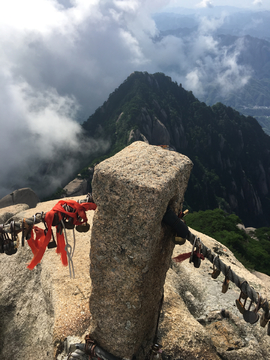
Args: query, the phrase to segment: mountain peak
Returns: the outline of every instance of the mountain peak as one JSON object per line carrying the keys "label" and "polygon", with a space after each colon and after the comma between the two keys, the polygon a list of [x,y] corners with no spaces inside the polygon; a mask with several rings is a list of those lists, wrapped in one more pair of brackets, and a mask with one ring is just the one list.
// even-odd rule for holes
{"label": "mountain peak", "polygon": [[161,73],[150,74],[146,72],[134,72],[111,94],[108,99],[83,125],[84,129],[92,136],[109,140],[111,144],[107,157],[114,154],[135,140],[141,140],[153,145],[167,145],[190,158],[194,165],[186,197],[186,205],[193,210],[205,210],[219,207],[229,212],[234,212],[244,221],[246,226],[268,226],[270,215],[270,202],[269,198],[270,180],[270,137],[264,133],[261,127],[254,118],[243,116],[237,111],[220,103],[215,104],[211,107],[195,98],[191,91],[187,91],[169,77]]}

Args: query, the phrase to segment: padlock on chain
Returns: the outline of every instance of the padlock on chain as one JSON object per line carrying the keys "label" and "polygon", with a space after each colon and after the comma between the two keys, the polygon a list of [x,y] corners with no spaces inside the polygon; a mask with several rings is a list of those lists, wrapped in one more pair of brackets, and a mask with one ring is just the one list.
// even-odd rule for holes
{"label": "padlock on chain", "polygon": [[260,325],[261,327],[265,327],[267,324],[269,320],[269,311],[268,302],[266,299],[262,305],[262,307],[264,311],[262,315],[261,316],[260,321]]}
{"label": "padlock on chain", "polygon": [[260,325],[261,327],[265,327],[269,321],[269,318],[266,316],[265,311],[261,316],[260,321]]}
{"label": "padlock on chain", "polygon": [[177,245],[181,245],[185,244],[186,240],[185,238],[180,237],[176,236],[176,238],[175,236],[173,242]]}
{"label": "padlock on chain", "polygon": [[215,266],[215,261],[217,257],[218,259],[218,255],[215,255],[214,259],[213,260],[213,271],[211,275],[212,278],[215,279],[219,276],[221,271]]}
{"label": "padlock on chain", "polygon": [[193,262],[193,264],[195,268],[199,268],[201,264],[201,258],[205,259],[201,253],[201,242],[200,238],[196,238],[194,241],[191,253],[189,263]]}
{"label": "padlock on chain", "polygon": [[[241,289],[241,291],[239,297],[239,299],[236,299],[236,305],[239,311],[242,315],[244,314],[246,302],[248,297],[247,296]],[[242,303],[241,299],[245,300],[244,301],[244,303]]]}
{"label": "padlock on chain", "polygon": [[269,337],[270,335],[270,323],[268,320],[267,334]]}
{"label": "padlock on chain", "polygon": [[7,255],[12,255],[16,254],[17,250],[17,235],[12,239],[9,238],[7,234],[2,233],[0,236],[1,236],[0,245],[0,252],[4,253]]}
{"label": "padlock on chain", "polygon": [[189,263],[192,263],[193,261],[194,253],[197,240],[197,237],[195,237],[192,247],[191,254],[190,253]]}
{"label": "padlock on chain", "polygon": [[222,285],[222,293],[226,293],[228,291],[229,285],[229,281],[230,281],[228,277],[229,271],[231,270],[230,267],[231,266],[229,266],[226,273],[224,281]]}
{"label": "padlock on chain", "polygon": [[65,228],[68,229],[74,229],[75,225],[73,223],[73,218],[71,217],[69,217],[69,219],[64,218],[63,220]]}
{"label": "padlock on chain", "polygon": [[255,324],[259,319],[259,316],[258,311],[260,307],[260,305],[258,305],[260,303],[260,299],[257,305],[254,310],[250,310],[253,303],[252,299],[248,308],[247,310],[246,308],[243,314],[243,317],[246,322],[251,324]]}
{"label": "padlock on chain", "polygon": [[15,229],[15,222],[13,221],[11,221],[10,225],[11,237],[10,239],[8,235],[3,229],[3,225],[1,225],[0,232],[0,238],[1,236],[0,245],[0,252],[2,252],[6,254],[7,255],[12,255],[16,253],[17,252],[18,242],[18,236]]}
{"label": "padlock on chain", "polygon": [[193,254],[193,264],[195,268],[199,268],[201,264],[201,259],[198,255],[197,257],[197,253]]}
{"label": "padlock on chain", "polygon": [[75,229],[79,232],[85,232],[89,231],[90,227],[89,223],[85,222],[85,223],[80,224],[76,226],[75,225]]}

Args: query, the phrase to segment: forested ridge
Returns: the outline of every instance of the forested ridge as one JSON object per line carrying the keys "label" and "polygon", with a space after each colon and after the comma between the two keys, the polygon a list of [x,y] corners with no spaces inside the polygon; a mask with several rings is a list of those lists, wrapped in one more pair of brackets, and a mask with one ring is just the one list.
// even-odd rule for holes
{"label": "forested ridge", "polygon": [[[235,213],[242,219],[246,226],[269,226],[270,212],[270,137],[266,135],[257,121],[253,118],[244,116],[235,110],[220,103],[209,106],[195,98],[191,91],[186,91],[182,86],[161,73],[151,74],[139,72],[134,72],[111,94],[106,102],[82,125],[88,134],[97,139],[100,138],[109,140],[111,145],[109,151],[99,159],[95,159],[93,163],[100,161],[116,153],[132,142],[138,140],[147,141],[151,144],[156,145],[167,144],[177,151],[186,155],[193,161],[194,165],[185,198],[185,206],[193,211],[221,208],[229,213]],[[82,172],[82,176],[87,176],[87,166]]]}
{"label": "forested ridge", "polygon": [[266,274],[270,275],[270,228],[266,227],[246,229],[241,227],[241,219],[234,214],[228,214],[219,208],[214,210],[202,211],[191,213],[185,216],[185,220],[188,226],[213,238],[228,247],[233,252],[235,256],[246,268],[262,272]]}

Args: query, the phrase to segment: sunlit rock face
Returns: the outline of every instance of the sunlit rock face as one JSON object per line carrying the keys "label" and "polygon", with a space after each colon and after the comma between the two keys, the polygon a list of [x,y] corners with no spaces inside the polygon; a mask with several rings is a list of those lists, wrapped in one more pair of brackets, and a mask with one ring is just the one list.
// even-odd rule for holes
{"label": "sunlit rock face", "polygon": [[22,188],[17,190],[16,190],[2,198],[0,201],[0,208],[4,208],[8,206],[19,204],[26,204],[31,208],[37,207],[36,206],[39,201],[39,198],[31,188]]}
{"label": "sunlit rock face", "polygon": [[[240,290],[231,282],[225,295],[221,292],[224,275],[212,279],[212,264],[205,259],[198,270],[187,260],[181,263],[171,262],[171,257],[192,251],[190,243],[173,247],[171,230],[161,222],[168,203],[177,211],[181,205],[191,165],[187,158],[155,146],[149,146],[141,142],[132,145],[113,158],[98,165],[94,181],[94,196],[98,204],[92,233],[76,233],[76,246],[73,260],[76,279],[69,279],[69,267],[63,267],[58,254],[52,249],[46,251],[40,264],[32,272],[26,268],[33,255],[27,244],[23,247],[19,246],[17,253],[11,256],[0,254],[0,359],[40,360],[47,359],[68,360],[69,345],[84,341],[84,336],[90,332],[99,345],[116,355],[121,351],[121,356],[128,358],[129,354],[137,352],[137,359],[141,358],[151,344],[155,330],[164,281],[164,300],[161,310],[158,331],[158,341],[162,346],[162,360],[184,359],[219,360],[253,360],[270,358],[269,338],[266,327],[260,327],[260,320],[255,324],[246,323],[236,307],[235,300],[239,298]],[[251,272],[242,265],[228,248],[209,237],[190,228],[191,232],[199,236],[204,244],[240,277],[246,280],[264,298],[270,299],[270,277],[257,272]],[[16,221],[32,216],[36,213],[49,211],[59,200],[40,203],[32,210],[26,205],[9,207],[1,210],[1,214]],[[88,211],[87,216],[92,227],[93,211]],[[68,231],[69,244],[73,244],[72,231]],[[91,246],[91,279],[90,274],[90,242]],[[153,171],[157,165],[160,171]],[[163,166],[166,162],[166,172]],[[139,342],[142,346],[138,349]]]}
{"label": "sunlit rock face", "polygon": [[180,209],[192,167],[192,163],[186,156],[141,142],[135,142],[111,158],[104,161],[96,166],[92,185],[93,189],[93,196],[98,208],[94,214],[90,255],[91,259],[90,272],[92,283],[92,292],[90,298],[90,311],[92,316],[91,333],[92,337],[106,350],[117,356],[131,359],[135,354],[137,359],[144,359],[153,342],[162,298],[166,273],[169,268],[174,245],[171,240],[173,235],[162,223],[162,219],[169,204],[176,210]]}
{"label": "sunlit rock face", "polygon": [[[187,260],[181,263],[172,263],[172,267],[168,270],[165,283],[165,290],[164,303],[160,317],[159,332],[159,340],[163,350],[163,359],[169,360],[176,359],[187,360],[191,359],[214,360],[224,359],[229,360],[253,360],[270,358],[269,342],[270,338],[267,334],[267,324],[264,328],[260,326],[260,320],[254,324],[245,322],[242,315],[236,306],[236,301],[239,297],[241,291],[231,282],[228,291],[224,294],[221,287],[225,278],[222,274],[215,279],[210,276],[213,271],[211,262],[204,260],[199,269],[194,268],[193,264]],[[209,237],[190,228],[190,231],[200,237],[203,243],[240,277],[244,279],[259,293],[265,298],[270,298],[270,277],[264,274],[247,270],[234,256],[232,252],[224,245]],[[176,245],[172,257],[191,251],[191,244],[187,242],[183,246]],[[247,300],[246,309],[250,304],[250,300]],[[259,310],[260,317],[264,311]],[[250,309],[254,310],[254,304]]]}

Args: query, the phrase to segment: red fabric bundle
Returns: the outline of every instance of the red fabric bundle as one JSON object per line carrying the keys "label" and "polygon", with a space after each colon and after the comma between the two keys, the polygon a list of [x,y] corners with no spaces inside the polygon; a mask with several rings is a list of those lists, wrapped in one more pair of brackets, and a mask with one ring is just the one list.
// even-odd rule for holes
{"label": "red fabric bundle", "polygon": [[[50,211],[45,214],[45,222],[47,226],[47,232],[41,229],[36,226],[34,226],[31,234],[31,238],[27,241],[34,255],[33,259],[31,261],[27,267],[32,270],[41,260],[43,256],[47,246],[51,240],[52,234],[52,226],[55,214],[58,214],[59,223],[65,217],[69,217],[73,218],[73,224],[78,225],[87,222],[87,218],[86,213],[87,210],[96,210],[97,205],[93,203],[84,203],[80,204],[73,200],[60,200]],[[67,266],[68,262],[65,247],[65,243],[64,234],[57,231],[57,247],[56,252],[61,254],[61,260],[63,265]],[[64,204],[70,207],[75,211],[73,212],[67,211],[63,208]],[[36,235],[34,240],[34,231]]]}

